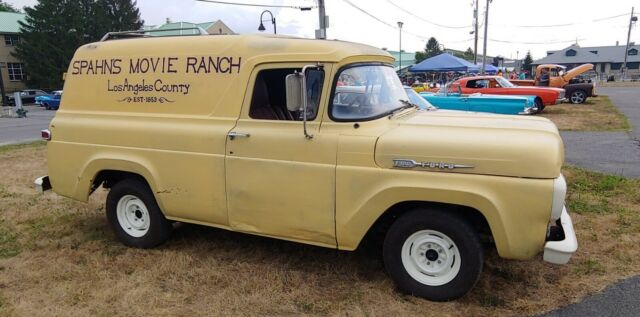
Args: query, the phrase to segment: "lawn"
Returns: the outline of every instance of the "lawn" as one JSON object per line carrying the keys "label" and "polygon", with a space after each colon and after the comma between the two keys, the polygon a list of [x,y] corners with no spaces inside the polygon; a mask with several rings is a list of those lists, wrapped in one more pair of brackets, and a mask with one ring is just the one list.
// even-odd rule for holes
{"label": "lawn", "polygon": [[535,314],[577,301],[617,280],[640,273],[640,181],[593,173],[570,167],[564,169],[569,183],[569,207],[575,224],[580,245],[578,252],[566,267],[543,263],[540,256],[530,261],[502,261],[489,246],[483,276],[473,291],[461,300],[447,303],[435,303],[397,293],[377,257],[361,252],[343,252],[190,225],[179,226],[170,242],[154,250],[131,249],[121,245],[110,231],[104,216],[105,191],[98,190],[86,205],[50,193],[40,194],[33,190],[32,182],[35,177],[46,174],[45,147],[37,144],[0,149],[0,316],[128,316],[151,315],[156,316],[267,315],[339,315],[360,316],[449,315],[502,316]]}
{"label": "lawn", "polygon": [[630,125],[626,118],[613,104],[608,96],[603,95],[601,96],[588,98],[585,103],[576,105],[568,103],[545,107],[541,116],[548,118],[556,124],[559,130],[572,131],[626,131],[630,130]]}

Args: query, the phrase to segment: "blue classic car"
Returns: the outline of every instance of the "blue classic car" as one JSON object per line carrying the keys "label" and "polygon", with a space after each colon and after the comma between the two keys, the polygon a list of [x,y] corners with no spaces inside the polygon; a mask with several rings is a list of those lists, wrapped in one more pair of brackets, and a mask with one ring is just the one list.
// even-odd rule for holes
{"label": "blue classic car", "polygon": [[518,114],[527,115],[536,113],[535,102],[535,96],[520,96],[498,95],[487,95],[479,94],[463,95],[459,93],[432,93],[424,92],[419,95],[436,107],[443,109],[483,112],[517,115]]}
{"label": "blue classic car", "polygon": [[39,105],[44,107],[48,110],[56,110],[59,108],[60,102],[62,95],[62,91],[56,91],[52,94],[46,95],[36,97],[35,103]]}

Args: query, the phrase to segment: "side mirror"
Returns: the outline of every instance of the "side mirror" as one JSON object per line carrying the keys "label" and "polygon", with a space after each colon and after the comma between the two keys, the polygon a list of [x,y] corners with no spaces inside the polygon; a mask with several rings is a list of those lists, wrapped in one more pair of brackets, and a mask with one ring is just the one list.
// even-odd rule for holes
{"label": "side mirror", "polygon": [[287,75],[285,79],[286,85],[286,106],[289,111],[299,111],[303,109],[304,97],[303,99],[304,91],[304,85],[305,77],[303,73],[295,73]]}

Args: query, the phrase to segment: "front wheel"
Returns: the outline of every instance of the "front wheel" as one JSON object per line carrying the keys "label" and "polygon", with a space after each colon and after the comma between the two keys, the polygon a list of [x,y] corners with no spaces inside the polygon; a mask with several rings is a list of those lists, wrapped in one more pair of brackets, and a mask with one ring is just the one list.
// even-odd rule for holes
{"label": "front wheel", "polygon": [[540,100],[539,98],[535,100],[535,106],[536,110],[535,113],[538,114],[542,113],[545,107],[541,99]]}
{"label": "front wheel", "polygon": [[399,289],[403,292],[435,301],[447,301],[460,298],[470,291],[478,280],[482,270],[484,259],[483,250],[478,235],[472,226],[465,220],[445,210],[433,209],[417,209],[408,212],[393,223],[385,238],[383,249],[383,256],[385,267]]}
{"label": "front wheel", "polygon": [[569,98],[572,104],[581,104],[585,102],[587,98],[587,95],[585,91],[583,90],[575,90],[570,94],[570,98]]}
{"label": "front wheel", "polygon": [[151,190],[147,184],[139,179],[131,178],[116,183],[111,189],[107,197],[106,204],[106,212],[108,220],[114,232],[121,242],[128,246],[140,248],[149,248],[154,247],[166,241],[170,236],[172,229],[171,223],[165,218],[160,209]]}

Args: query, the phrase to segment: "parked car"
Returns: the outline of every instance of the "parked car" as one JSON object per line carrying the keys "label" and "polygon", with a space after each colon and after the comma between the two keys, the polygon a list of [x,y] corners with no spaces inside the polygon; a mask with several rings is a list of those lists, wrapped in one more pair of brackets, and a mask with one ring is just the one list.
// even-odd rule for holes
{"label": "parked car", "polygon": [[[444,91],[435,93],[424,92],[416,95],[420,98],[426,100],[432,105],[442,109],[482,112],[515,115],[529,115],[537,112],[535,105],[535,96],[519,96],[497,95],[486,95],[478,93],[467,95],[456,93],[451,93]],[[411,92],[407,91],[408,96],[412,96]]]}
{"label": "parked car", "polygon": [[55,91],[54,93],[49,95],[41,96],[36,97],[36,104],[45,107],[46,110],[57,110],[59,107],[62,95],[62,91]]}
{"label": "parked car", "polygon": [[560,103],[565,97],[565,90],[560,88],[544,87],[527,87],[517,86],[513,84],[508,80],[500,76],[475,76],[458,79],[450,86],[455,90],[458,85],[462,94],[469,94],[478,93],[496,95],[515,95],[536,96],[535,101],[535,108],[541,113],[545,106],[554,105]]}
{"label": "parked car", "polygon": [[[31,104],[35,103],[35,101],[36,97],[49,95],[50,94],[42,90],[36,89],[27,89],[20,91],[20,93],[21,99],[23,104]],[[7,94],[7,99],[9,104],[11,105],[15,104],[14,98],[14,94]]]}
{"label": "parked car", "polygon": [[[500,257],[511,259],[532,259],[542,252],[545,262],[566,264],[578,247],[572,223],[565,204],[567,186],[562,174],[563,144],[557,128],[549,119],[455,111],[420,111],[410,101],[394,69],[394,59],[385,51],[362,44],[258,35],[172,36],[100,41],[82,46],[75,53],[66,76],[62,106],[42,135],[47,141],[48,175],[36,179],[37,186],[83,202],[100,186],[109,189],[104,210],[116,237],[128,247],[153,248],[169,240],[175,222],[186,222],[347,251],[355,250],[365,241],[380,248],[386,270],[402,292],[439,301],[457,299],[471,290],[481,274],[484,261],[484,240],[493,242]],[[167,71],[140,72],[141,66],[161,63]],[[103,68],[108,75],[94,71],[94,63],[119,65]]]}
{"label": "parked car", "polygon": [[[511,80],[512,83],[519,86],[544,86],[561,88],[565,89],[567,99],[574,104],[580,104],[585,102],[589,96],[597,96],[595,92],[596,83],[587,80],[579,78],[580,75],[590,71],[594,68],[594,64],[583,64],[567,71],[565,66],[554,64],[544,64],[537,66],[534,80]],[[543,72],[547,78],[545,83],[542,81],[543,77]]]}

